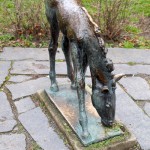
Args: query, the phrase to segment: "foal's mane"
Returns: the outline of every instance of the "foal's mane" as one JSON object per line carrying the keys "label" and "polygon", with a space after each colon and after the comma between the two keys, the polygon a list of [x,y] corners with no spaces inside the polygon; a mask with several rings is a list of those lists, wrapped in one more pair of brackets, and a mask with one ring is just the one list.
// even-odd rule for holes
{"label": "foal's mane", "polygon": [[100,28],[97,24],[93,19],[91,15],[90,15],[85,7],[81,7],[82,9],[86,14],[90,22],[94,27],[94,31],[95,33],[100,35],[101,31],[100,32]]}
{"label": "foal's mane", "polygon": [[81,7],[81,9],[84,11],[88,18],[90,22],[94,29],[94,31],[96,35],[96,36],[98,39],[100,46],[104,46],[104,41],[101,37],[101,32],[100,28],[97,24],[93,19],[91,15],[90,15],[85,7]]}

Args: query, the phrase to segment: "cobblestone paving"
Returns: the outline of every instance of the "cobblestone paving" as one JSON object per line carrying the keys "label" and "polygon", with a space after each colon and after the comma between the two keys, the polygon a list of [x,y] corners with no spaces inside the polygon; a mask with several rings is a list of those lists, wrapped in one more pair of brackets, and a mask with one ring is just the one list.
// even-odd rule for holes
{"label": "cobblestone paving", "polygon": [[[62,139],[58,133],[59,132],[55,124],[51,118],[47,116],[46,112],[39,106],[38,102],[34,99],[33,95],[38,90],[46,88],[49,88],[50,82],[48,77],[49,67],[48,54],[47,49],[43,48],[42,49],[26,48],[16,48],[6,47],[0,54],[0,103],[1,101],[0,110],[0,150],[29,150],[33,149],[38,150],[66,150],[71,148],[66,143],[66,139]],[[116,93],[117,95],[117,103],[116,118],[123,122],[136,137],[143,150],[150,150],[150,60],[148,57],[150,54],[150,50],[142,50],[130,49],[130,50],[115,48],[117,49],[109,49],[108,56],[114,61],[116,70],[113,73],[124,73],[128,76],[120,80]],[[57,80],[60,85],[66,82],[71,82],[66,78],[63,77],[66,76],[66,67],[64,57],[60,49],[58,49],[56,67],[56,71],[59,76]],[[87,72],[86,84],[91,84],[89,69]]]}

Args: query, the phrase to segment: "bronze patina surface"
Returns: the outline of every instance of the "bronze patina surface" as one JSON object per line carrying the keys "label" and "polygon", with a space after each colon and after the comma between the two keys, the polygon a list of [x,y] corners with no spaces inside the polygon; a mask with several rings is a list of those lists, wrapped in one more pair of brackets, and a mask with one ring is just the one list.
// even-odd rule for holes
{"label": "bronze patina surface", "polygon": [[102,124],[109,127],[112,126],[115,119],[116,97],[115,91],[116,87],[116,83],[123,75],[116,76],[112,74],[114,67],[112,61],[106,57],[107,50],[101,37],[98,33],[98,26],[95,24],[85,8],[80,5],[80,0],[45,0],[46,14],[48,21],[50,25],[51,38],[48,50],[50,58],[50,72],[49,74],[51,82],[51,91],[58,92],[59,88],[56,79],[55,62],[55,58],[58,45],[58,39],[60,30],[63,34],[62,43],[62,50],[64,53],[66,61],[68,78],[71,80],[71,89],[77,89],[78,98],[79,106],[79,121],[82,127],[82,136],[88,140],[90,137],[89,130],[87,126],[88,121],[85,109],[85,74],[88,65],[91,73],[92,83],[92,93],[91,98],[93,105],[97,111],[101,119]]}
{"label": "bronze patina surface", "polygon": [[85,94],[86,103],[85,101],[85,103],[88,121],[88,124],[87,124],[90,134],[91,135],[87,138],[84,138],[81,133],[82,133],[82,128],[79,122],[79,105],[76,91],[71,89],[70,86],[71,85],[62,85],[58,88],[61,89],[57,92],[54,92],[48,89],[49,90],[45,90],[49,98],[59,111],[68,123],[73,130],[77,135],[82,143],[86,146],[90,144],[105,140],[106,139],[117,136],[123,134],[122,130],[120,128],[114,129],[104,127],[101,122],[101,118],[99,116],[97,112],[94,108],[92,104],[90,95],[89,94]]}

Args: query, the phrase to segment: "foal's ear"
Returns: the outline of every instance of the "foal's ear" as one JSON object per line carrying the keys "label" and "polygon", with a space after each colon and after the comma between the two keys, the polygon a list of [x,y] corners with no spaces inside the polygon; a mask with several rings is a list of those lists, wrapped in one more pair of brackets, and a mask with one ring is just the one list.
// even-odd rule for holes
{"label": "foal's ear", "polygon": [[125,74],[118,74],[114,76],[114,78],[115,82],[119,81],[121,78],[125,76]]}

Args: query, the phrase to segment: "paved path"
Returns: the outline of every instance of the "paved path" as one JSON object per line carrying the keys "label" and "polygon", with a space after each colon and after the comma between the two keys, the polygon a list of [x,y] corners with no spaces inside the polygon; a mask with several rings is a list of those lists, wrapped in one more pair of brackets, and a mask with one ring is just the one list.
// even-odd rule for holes
{"label": "paved path", "polygon": [[[62,139],[57,133],[58,131],[52,119],[48,117],[46,113],[32,95],[38,90],[46,88],[49,88],[50,82],[47,76],[49,72],[48,50],[44,48],[16,48],[6,47],[0,54],[0,103],[1,101],[0,110],[0,150],[29,150],[33,149],[40,150],[66,150],[70,149],[69,145],[66,145],[66,139]],[[116,69],[113,73],[124,73],[128,76],[120,80],[117,86],[118,86],[116,93],[117,95],[117,103],[116,118],[121,120],[130,130],[136,137],[143,150],[150,150],[150,60],[148,56],[150,56],[150,50],[123,49],[117,48],[115,49],[109,49],[108,57],[112,59],[115,64]],[[63,76],[66,75],[66,66],[63,54],[60,49],[57,50],[56,71],[59,76],[58,83],[67,82],[71,82]],[[91,84],[89,69],[86,75],[86,83]]]}

